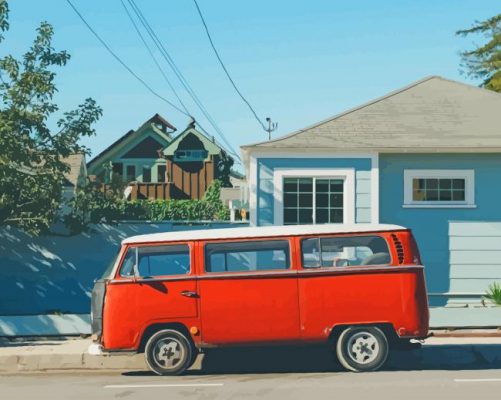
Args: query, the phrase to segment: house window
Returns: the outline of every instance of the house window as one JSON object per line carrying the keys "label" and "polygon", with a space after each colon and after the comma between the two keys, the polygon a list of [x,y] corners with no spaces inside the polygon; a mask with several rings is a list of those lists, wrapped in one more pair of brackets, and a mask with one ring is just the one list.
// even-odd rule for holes
{"label": "house window", "polygon": [[344,182],[342,179],[320,178],[311,177],[313,178],[284,178],[283,183],[283,218],[284,224],[335,223],[343,223],[344,201]]}
{"label": "house window", "polygon": [[158,165],[157,168],[157,181],[160,182],[166,182],[166,166],[164,165]]}
{"label": "house window", "polygon": [[474,170],[404,170],[404,207],[422,207],[426,208],[441,207],[475,207],[474,200]]}
{"label": "house window", "polygon": [[121,176],[119,177],[122,178],[123,172],[123,164],[121,163],[113,163],[112,166],[112,171],[113,175]]}
{"label": "house window", "polygon": [[412,184],[413,186],[413,201],[465,201],[465,185],[466,179],[462,178],[453,179],[445,178],[413,178]]}
{"label": "house window", "polygon": [[128,165],[126,168],[126,174],[127,182],[135,181],[136,179],[136,169],[135,165]]}
{"label": "house window", "polygon": [[208,155],[208,151],[206,150],[177,150],[174,154],[174,160],[177,161],[200,161],[205,159]]}
{"label": "house window", "polygon": [[149,167],[143,167],[142,180],[142,182],[151,182],[151,168]]}

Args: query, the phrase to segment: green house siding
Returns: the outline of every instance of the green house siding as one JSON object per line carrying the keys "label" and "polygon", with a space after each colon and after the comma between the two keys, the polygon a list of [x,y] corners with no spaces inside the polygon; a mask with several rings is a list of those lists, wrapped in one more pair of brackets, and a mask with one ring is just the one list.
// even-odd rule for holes
{"label": "green house siding", "polygon": [[[131,132],[128,137],[111,147],[106,153],[90,162],[88,168],[88,175],[102,176],[105,181],[109,181],[110,177],[105,166],[111,162],[113,164],[122,164],[122,175],[126,181],[130,181],[127,177],[127,166],[135,166],[135,176],[133,180],[143,182],[143,168],[151,168],[151,182],[158,182],[157,165],[165,165],[165,160],[158,157],[157,151],[168,146],[171,140],[168,134],[161,132],[152,124],[141,128],[135,132]],[[154,157],[143,157],[150,154]]]}

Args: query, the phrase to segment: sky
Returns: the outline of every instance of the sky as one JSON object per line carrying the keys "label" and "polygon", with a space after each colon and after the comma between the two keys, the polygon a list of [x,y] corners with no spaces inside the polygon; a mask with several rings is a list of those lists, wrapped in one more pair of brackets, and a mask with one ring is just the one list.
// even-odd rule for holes
{"label": "sky", "polygon": [[[500,0],[401,0],[397,1],[303,0],[198,0],[219,53],[237,84],[262,119],[269,117],[279,125],[272,137],[281,136],[363,103],[430,75],[438,75],[472,84],[479,84],[461,73],[459,52],[482,42],[482,38],[464,38],[456,36],[454,32],[501,12]],[[0,48],[0,54],[21,55],[30,45],[40,22],[46,20],[54,26],[55,34],[53,45],[58,50],[66,49],[72,56],[67,66],[56,69],[58,93],[56,99],[61,112],[73,109],[87,97],[93,97],[105,112],[96,126],[97,136],[82,140],[94,156],[131,129],[135,129],[154,114],[159,113],[181,131],[187,126],[188,118],[151,94],[112,57],[88,30],[64,0],[10,0],[10,30]],[[232,88],[213,54],[192,0],[135,0],[163,44],[233,148],[239,152],[239,146],[266,140],[267,135]],[[176,99],[134,30],[119,0],[71,0],[90,24],[131,69],[162,95],[174,103]],[[190,99],[158,52],[154,53],[191,113],[218,141],[223,142]]]}

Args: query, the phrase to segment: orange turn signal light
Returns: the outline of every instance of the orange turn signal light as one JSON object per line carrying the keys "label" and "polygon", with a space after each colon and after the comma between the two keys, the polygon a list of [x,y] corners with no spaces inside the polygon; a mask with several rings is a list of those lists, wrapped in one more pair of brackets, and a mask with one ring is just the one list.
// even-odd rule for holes
{"label": "orange turn signal light", "polygon": [[193,335],[198,335],[199,333],[199,329],[196,327],[194,326],[190,328],[190,333]]}

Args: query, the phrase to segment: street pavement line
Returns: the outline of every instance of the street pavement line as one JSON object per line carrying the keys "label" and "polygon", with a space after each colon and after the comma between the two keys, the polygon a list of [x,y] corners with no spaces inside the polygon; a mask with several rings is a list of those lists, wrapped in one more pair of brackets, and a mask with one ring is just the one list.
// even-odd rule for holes
{"label": "street pavement line", "polygon": [[471,379],[465,378],[467,379],[454,379],[455,382],[501,382],[501,378],[477,378],[479,379],[469,378]]}
{"label": "street pavement line", "polygon": [[103,387],[106,389],[114,389],[135,388],[155,388],[178,387],[220,387],[224,385],[224,383],[194,383],[188,384],[141,384],[107,385]]}

